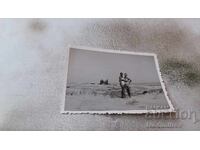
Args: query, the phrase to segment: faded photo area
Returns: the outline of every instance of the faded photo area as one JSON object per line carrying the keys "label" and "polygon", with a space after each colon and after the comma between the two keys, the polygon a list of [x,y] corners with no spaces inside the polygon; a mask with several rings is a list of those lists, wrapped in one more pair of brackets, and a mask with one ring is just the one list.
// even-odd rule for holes
{"label": "faded photo area", "polygon": [[155,60],[156,58],[154,54],[143,54],[145,55],[135,53],[104,50],[93,50],[77,48],[70,48],[69,51],[68,64],[66,93],[64,107],[64,112],[98,112],[96,113],[106,112],[135,113],[139,112],[144,113],[150,110],[161,110],[168,111],[172,109],[169,103],[169,100],[161,84],[157,66]]}

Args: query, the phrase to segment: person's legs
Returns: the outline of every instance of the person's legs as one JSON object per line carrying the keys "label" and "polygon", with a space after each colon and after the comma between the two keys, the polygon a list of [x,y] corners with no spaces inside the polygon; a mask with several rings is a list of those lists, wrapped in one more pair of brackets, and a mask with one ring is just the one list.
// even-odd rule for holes
{"label": "person's legs", "polygon": [[130,88],[129,86],[127,89],[128,96],[131,97]]}
{"label": "person's legs", "polygon": [[125,96],[125,91],[124,86],[121,86],[121,98],[124,98]]}
{"label": "person's legs", "polygon": [[126,90],[129,97],[131,97],[130,88],[130,87],[126,85]]}

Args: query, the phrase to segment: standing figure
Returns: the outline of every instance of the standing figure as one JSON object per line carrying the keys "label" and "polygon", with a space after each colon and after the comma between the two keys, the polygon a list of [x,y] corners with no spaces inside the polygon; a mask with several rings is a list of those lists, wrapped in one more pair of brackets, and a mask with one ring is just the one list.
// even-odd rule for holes
{"label": "standing figure", "polygon": [[121,98],[124,98],[125,96],[125,82],[123,73],[121,71],[119,78],[119,82],[121,89]]}
{"label": "standing figure", "polygon": [[131,97],[130,88],[130,86],[129,86],[132,81],[133,80],[129,79],[127,73],[125,73],[124,76],[124,83],[125,81],[124,87],[125,91],[127,91],[129,97]]}

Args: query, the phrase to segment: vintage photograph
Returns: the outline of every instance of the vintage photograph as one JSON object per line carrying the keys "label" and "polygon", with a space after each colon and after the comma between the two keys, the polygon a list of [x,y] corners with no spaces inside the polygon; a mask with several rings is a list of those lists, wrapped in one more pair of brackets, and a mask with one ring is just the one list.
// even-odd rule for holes
{"label": "vintage photograph", "polygon": [[0,131],[14,131],[18,130],[23,131],[29,130],[60,131],[155,131],[177,131],[200,130],[200,19],[170,19],[162,18],[158,19],[152,18],[106,18],[65,18],[61,19],[47,18],[29,18],[25,19],[0,19],[0,57],[0,66],[1,70],[0,77]]}
{"label": "vintage photograph", "polygon": [[174,109],[168,96],[163,82],[161,78],[156,54],[150,53],[141,53],[124,51],[114,50],[107,50],[90,48],[70,47],[68,51],[68,62],[66,92],[64,107],[64,111],[61,113],[89,113],[106,114],[104,113],[113,114],[120,114],[127,113],[127,114],[167,112],[172,112]]}

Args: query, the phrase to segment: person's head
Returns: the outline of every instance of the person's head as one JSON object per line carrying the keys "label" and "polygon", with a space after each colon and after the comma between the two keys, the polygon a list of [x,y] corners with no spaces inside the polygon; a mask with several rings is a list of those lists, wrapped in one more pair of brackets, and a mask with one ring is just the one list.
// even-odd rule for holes
{"label": "person's head", "polygon": [[127,77],[127,73],[125,73],[124,76]]}
{"label": "person's head", "polygon": [[120,76],[123,76],[123,74],[124,73],[120,72]]}

